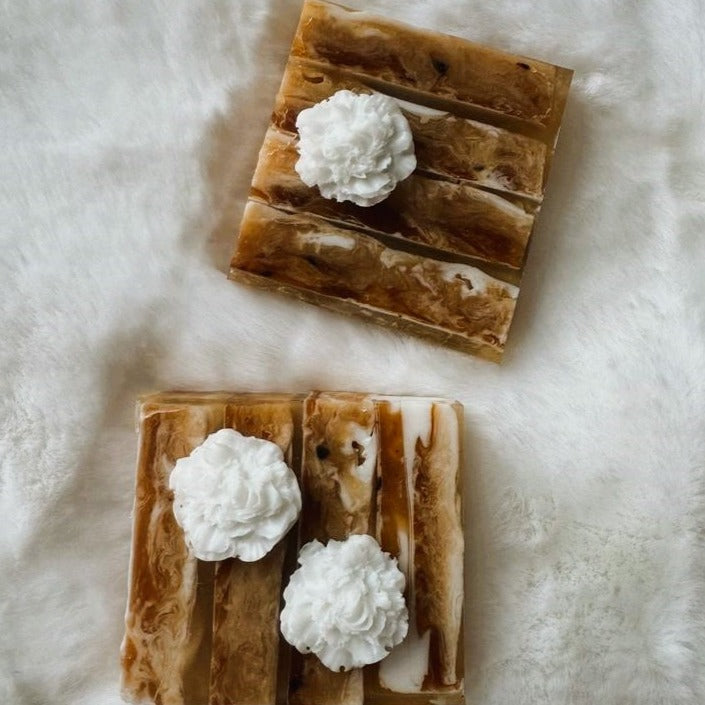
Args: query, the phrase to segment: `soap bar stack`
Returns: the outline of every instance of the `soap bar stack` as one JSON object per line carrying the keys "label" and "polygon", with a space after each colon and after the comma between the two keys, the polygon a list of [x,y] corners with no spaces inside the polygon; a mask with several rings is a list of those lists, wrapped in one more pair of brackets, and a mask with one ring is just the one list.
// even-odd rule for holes
{"label": "soap bar stack", "polygon": [[[501,358],[515,306],[527,249],[544,190],[572,74],[568,69],[482,47],[456,37],[426,31],[318,0],[306,0],[257,166],[231,265],[230,278],[287,293],[340,312],[353,313],[495,361]],[[395,98],[410,125],[418,168],[381,203],[367,208],[323,198],[317,188],[306,187],[296,172],[297,114],[343,89],[361,93],[379,92]]]}
{"label": "soap bar stack", "polygon": [[[146,397],[138,404],[139,446],[129,592],[122,655],[123,694],[127,700],[165,705],[276,705],[453,704],[463,702],[462,606],[463,602],[463,542],[460,483],[462,406],[442,399],[355,394],[261,395],[163,393]],[[398,562],[407,579],[405,595],[410,616],[408,637],[380,663],[342,674],[327,670],[314,655],[301,655],[280,638],[279,619],[282,592],[294,568],[299,547],[310,540],[344,539],[351,534],[370,533]],[[226,427],[277,443],[299,479],[303,502],[299,523],[265,558],[249,564],[234,558],[218,562],[200,562],[189,551],[174,517],[167,479],[177,459],[186,456],[212,432]]]}

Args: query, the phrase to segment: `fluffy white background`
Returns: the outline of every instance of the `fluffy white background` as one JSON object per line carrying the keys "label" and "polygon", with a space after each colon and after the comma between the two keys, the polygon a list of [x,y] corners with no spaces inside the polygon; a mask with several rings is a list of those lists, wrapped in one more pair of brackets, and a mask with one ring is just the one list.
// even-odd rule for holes
{"label": "fluffy white background", "polygon": [[375,0],[366,6],[393,16],[569,66],[577,70],[548,195],[533,247],[505,362],[500,367],[234,284],[224,278],[233,237],[299,10],[298,0],[99,2],[25,0],[0,6],[0,177],[1,269],[0,702],[12,705],[115,705],[129,547],[134,453],[133,401],[144,390],[179,387],[260,390],[349,389],[451,395],[466,404],[468,519],[467,650],[469,703],[506,705],[518,703],[693,704],[705,703],[705,142],[704,134],[705,6],[702,1],[521,0],[406,2]]}

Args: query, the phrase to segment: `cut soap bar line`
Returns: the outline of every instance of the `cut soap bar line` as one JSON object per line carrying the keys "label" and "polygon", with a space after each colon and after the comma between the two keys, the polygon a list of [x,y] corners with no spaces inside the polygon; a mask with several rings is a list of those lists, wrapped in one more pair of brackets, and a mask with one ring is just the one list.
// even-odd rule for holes
{"label": "cut soap bar line", "polygon": [[362,11],[354,11],[329,2],[306,0],[291,52],[292,56],[303,58],[349,71],[359,77],[375,79],[386,84],[441,98],[451,105],[463,104],[494,112],[543,129],[550,141],[560,122],[564,104],[562,95],[573,74],[570,70],[544,62],[479,45],[459,37],[421,29]]}
{"label": "cut soap bar line", "polygon": [[535,206],[529,203],[518,204],[501,196],[476,189],[464,184],[429,178],[416,173],[400,183],[387,199],[371,207],[360,208],[350,203],[339,203],[321,196],[318,189],[306,186],[296,174],[295,165],[298,157],[295,137],[271,128],[266,135],[252,184],[251,198],[280,209],[318,215],[344,227],[359,229],[395,245],[424,255],[445,253],[452,262],[460,256],[476,266],[493,267],[506,282],[517,278],[533,226]]}
{"label": "cut soap bar line", "polygon": [[[131,573],[123,657],[123,693],[128,700],[168,705],[208,702],[212,705],[323,705],[463,703],[462,627],[463,548],[459,482],[462,453],[460,446],[461,406],[448,400],[347,393],[313,393],[309,395],[234,395],[222,393],[166,393],[147,396],[139,405],[140,440]],[[343,539],[352,533],[371,533],[390,552],[408,577],[407,596],[416,637],[394,650],[387,666],[377,664],[343,674],[327,671],[315,657],[299,655],[279,637],[278,620],[281,592],[295,566],[291,549],[310,539]],[[300,479],[304,502],[299,533],[295,528],[266,558],[251,564],[232,559],[214,564],[196,562],[189,554],[171,510],[168,475],[176,459],[185,455],[209,433],[222,427],[231,427],[278,443]],[[195,609],[195,573],[199,565],[210,571],[210,612]],[[147,586],[145,576],[159,576],[160,583]]]}
{"label": "cut soap bar line", "polygon": [[[419,170],[454,179],[467,180],[478,186],[540,200],[543,193],[543,176],[547,147],[543,142],[496,126],[460,117],[447,110],[434,109],[392,95],[397,101],[410,126],[414,141]],[[328,98],[339,90],[351,90],[358,93],[376,92],[352,75],[327,67],[292,59],[288,63],[276,101],[271,123],[290,133],[296,133],[296,118],[301,110]]]}
{"label": "cut soap bar line", "polygon": [[[282,575],[281,568],[286,538],[261,562],[249,564],[234,560],[208,564],[196,560],[186,546],[181,528],[174,521],[168,476],[178,458],[186,456],[210,434],[226,426],[279,444],[291,464],[297,466],[293,442],[299,403],[293,396],[204,394],[147,396],[138,406],[140,446],[135,500],[133,542],[125,636],[122,648],[122,690],[126,700],[153,702],[160,705],[187,705],[196,701],[216,705],[275,704],[278,679],[279,632],[271,617],[278,617]],[[240,662],[244,649],[250,655],[250,668],[242,670]],[[242,591],[247,584],[257,585],[255,594]],[[196,573],[209,578],[197,584]],[[242,628],[249,622],[255,632]],[[272,574],[266,567],[279,568]]]}
{"label": "cut soap bar line", "polygon": [[251,201],[246,208],[236,257],[233,263],[233,275],[244,272],[343,302],[347,301],[377,312],[394,311],[397,316],[420,326],[443,329],[460,337],[477,352],[491,359],[500,355],[513,314],[517,292],[516,287],[496,279],[471,266],[437,261],[385,247],[375,239],[358,232],[334,227],[322,219],[310,215],[285,213]]}
{"label": "cut soap bar line", "polygon": [[[497,362],[502,358],[529,247],[543,195],[572,73],[568,69],[474,44],[463,39],[413,27],[318,0],[306,0],[258,162],[231,263],[229,278],[355,316]],[[317,188],[305,185],[296,172],[297,114],[343,89],[359,93],[381,92],[397,101],[411,128],[418,168],[383,201],[369,208],[323,198]],[[494,282],[490,288],[476,282]]]}

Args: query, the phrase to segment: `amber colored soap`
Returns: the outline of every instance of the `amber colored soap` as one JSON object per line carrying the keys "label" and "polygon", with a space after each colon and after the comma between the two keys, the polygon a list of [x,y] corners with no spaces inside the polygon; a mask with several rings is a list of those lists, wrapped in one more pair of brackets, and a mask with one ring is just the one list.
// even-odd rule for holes
{"label": "amber colored soap", "polygon": [[[496,361],[502,358],[528,250],[543,198],[572,74],[569,69],[487,47],[457,37],[419,28],[319,0],[305,1],[253,179],[230,270],[232,278],[423,337],[435,342]],[[361,93],[380,92],[395,99],[410,125],[418,163],[414,174],[399,184],[386,200],[370,208],[323,198],[316,187],[305,186],[294,169],[297,155],[296,118],[300,112],[343,89]],[[509,294],[511,301],[489,302],[481,295],[467,304],[476,311],[459,316],[456,298],[447,296],[445,277],[425,277],[427,272],[443,270],[443,264],[476,269]],[[302,237],[307,223],[320,242],[347,232],[355,243],[319,258],[287,241],[293,227]],[[424,273],[423,294],[413,311],[404,300],[416,296],[420,284],[417,270],[407,266],[411,256]],[[358,291],[359,280],[384,272],[374,295]],[[295,278],[283,262],[308,257],[309,269],[298,266]],[[376,251],[377,263],[370,269],[370,252]]]}
{"label": "amber colored soap", "polygon": [[[462,406],[444,399],[344,393],[312,393],[307,396],[295,395],[204,393],[160,393],[143,398],[138,405],[139,446],[128,600],[122,649],[122,693],[127,701],[160,705],[276,705],[455,704],[463,702],[463,538],[460,483]],[[380,663],[345,673],[334,673],[323,667],[315,656],[299,654],[280,637],[279,622],[282,593],[294,568],[297,549],[308,540],[344,539],[353,533],[370,533],[397,560],[407,579],[406,598],[410,616],[409,636]],[[299,479],[302,494],[302,513],[296,527],[264,558],[251,564],[233,559],[212,563],[193,558],[174,519],[168,477],[176,459],[186,455],[211,432],[229,427],[277,443]]]}

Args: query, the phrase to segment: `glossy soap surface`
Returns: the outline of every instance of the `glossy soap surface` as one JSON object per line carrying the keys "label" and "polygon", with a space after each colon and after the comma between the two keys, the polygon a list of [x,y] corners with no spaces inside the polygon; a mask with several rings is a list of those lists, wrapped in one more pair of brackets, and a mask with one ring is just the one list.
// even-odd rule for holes
{"label": "glossy soap surface", "polygon": [[[166,394],[148,396],[137,406],[140,437],[129,592],[122,655],[123,696],[129,701],[179,705],[202,703],[229,705],[409,703],[463,703],[462,605],[463,601],[463,544],[460,483],[462,406],[448,400],[344,393],[299,395]],[[322,666],[316,657],[300,655],[280,638],[278,622],[282,592],[294,567],[297,548],[309,540],[343,539],[353,533],[370,533],[396,558],[407,579],[406,597],[411,619],[408,638],[379,664],[346,673],[334,673]],[[262,560],[248,564],[235,559],[213,563],[200,562],[190,555],[173,515],[167,477],[177,458],[189,453],[207,434],[225,426],[278,443],[299,479],[304,504],[298,525]]]}
{"label": "glossy soap surface", "polygon": [[[456,37],[419,29],[319,0],[306,0],[252,183],[250,195],[231,264],[231,278],[367,319],[496,361],[501,360],[527,252],[543,196],[572,72],[557,66],[480,46]],[[361,93],[380,92],[395,99],[410,125],[417,159],[416,172],[400,184],[385,201],[368,208],[322,198],[317,188],[306,187],[296,172],[297,114],[343,89]],[[475,268],[495,281],[492,288],[506,292],[513,301],[491,302],[481,296],[466,297],[460,317],[454,297],[447,298],[445,278],[425,276],[442,268],[440,262]],[[339,239],[347,230],[349,247],[326,251],[321,261],[311,255],[311,241]],[[374,296],[359,290],[360,279],[375,276],[380,288]],[[412,297],[419,303],[412,311],[404,302]],[[418,268],[408,266],[410,255],[417,258]],[[447,311],[438,309],[447,300]],[[421,285],[417,272],[424,271]],[[307,260],[311,267],[297,265]]]}

